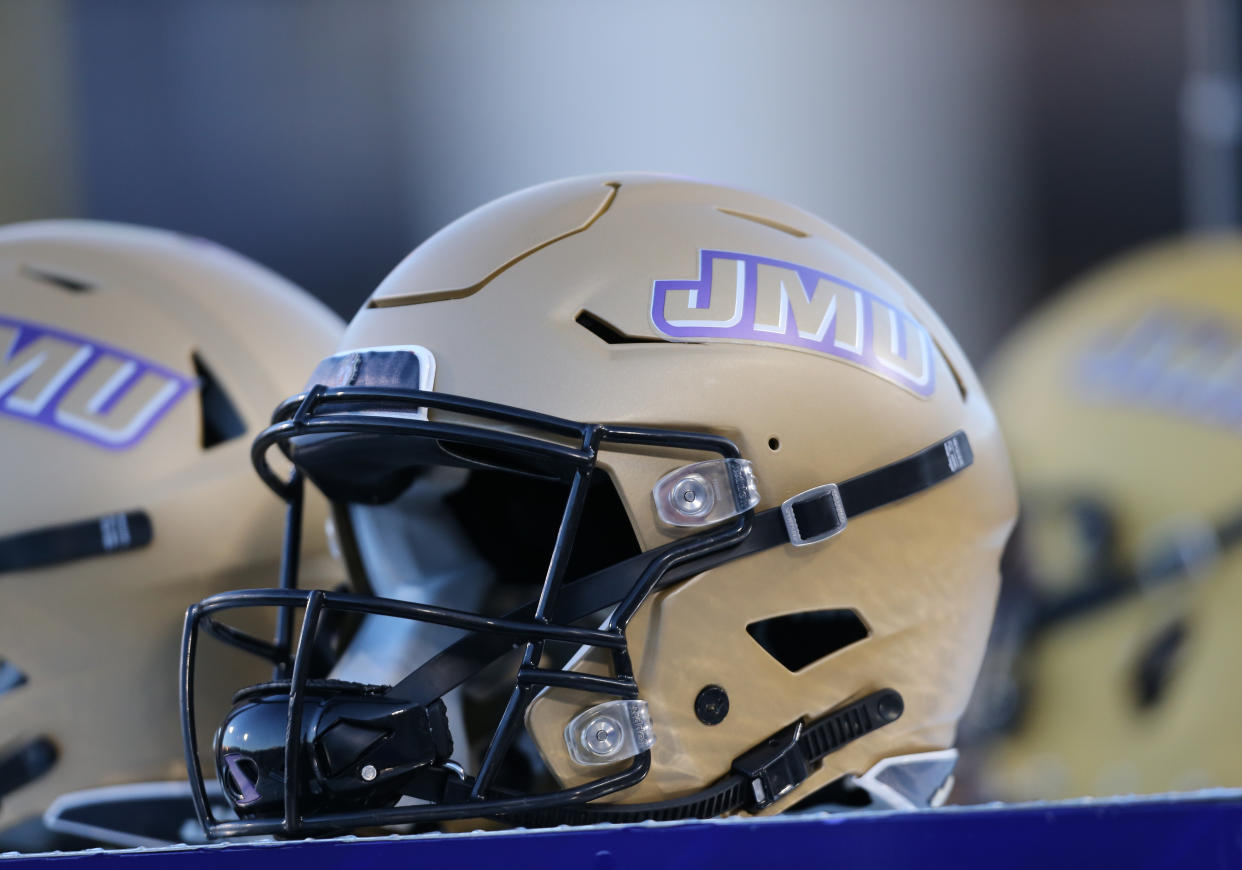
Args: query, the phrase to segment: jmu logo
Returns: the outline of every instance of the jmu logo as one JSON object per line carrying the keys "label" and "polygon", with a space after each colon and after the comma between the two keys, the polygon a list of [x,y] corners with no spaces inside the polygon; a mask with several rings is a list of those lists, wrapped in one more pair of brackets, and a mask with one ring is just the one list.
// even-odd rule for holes
{"label": "jmu logo", "polygon": [[793,263],[736,252],[702,250],[697,280],[656,280],[653,286],[651,318],[658,331],[674,339],[741,339],[804,348],[853,362],[921,396],[930,396],[936,387],[932,340],[923,326],[908,314],[866,290],[834,276]]}
{"label": "jmu logo", "polygon": [[1217,314],[1160,308],[1150,310],[1133,322],[1118,324],[1094,336],[1078,356],[1072,371],[1078,391],[1090,400],[1115,402],[1162,412],[1185,419],[1242,431],[1242,337]]}
{"label": "jmu logo", "polygon": [[134,446],[193,385],[192,379],[125,351],[83,337],[37,324],[0,316],[0,413],[55,429],[111,449],[122,450]]}

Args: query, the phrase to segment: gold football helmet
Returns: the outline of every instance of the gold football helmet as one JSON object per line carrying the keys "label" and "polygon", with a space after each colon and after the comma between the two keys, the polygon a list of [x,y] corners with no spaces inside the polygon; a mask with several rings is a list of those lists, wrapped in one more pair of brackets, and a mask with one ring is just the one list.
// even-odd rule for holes
{"label": "gold football helmet", "polygon": [[1242,447],[1242,237],[1220,236],[1165,242],[1119,259],[1077,282],[1005,342],[988,379],[1010,445],[1024,505],[1012,589],[1014,608],[999,617],[1015,628],[1017,688],[989,692],[1010,695],[1011,720],[981,760],[980,796],[1019,799],[1157,792],[1208,786],[1242,786],[1242,759],[1219,724],[1242,712],[1242,692],[1234,691],[1231,670],[1239,648],[1231,601],[1242,599],[1242,487],[1236,469]]}
{"label": "gold football helmet", "polygon": [[[337,507],[345,559],[374,597],[275,588],[214,596],[190,610],[183,659],[188,746],[198,743],[193,699],[197,656],[213,638],[261,653],[284,677],[241,692],[216,735],[213,767],[239,820],[217,819],[200,797],[205,827],[215,835],[321,831],[488,816],[529,825],[781,812],[833,783],[854,782],[884,805],[924,805],[937,799],[952,768],[954,730],[979,666],[996,593],[998,559],[1015,517],[1015,498],[1004,447],[989,405],[958,345],[921,297],[878,257],[821,219],[766,197],[685,179],[628,173],[563,181],[521,191],[466,215],[418,247],[376,290],[348,328],[339,353],[324,362],[255,443],[256,464],[267,483],[296,504],[301,481],[286,482],[265,464],[278,447]],[[342,611],[362,619],[342,659],[321,679],[308,661],[318,621]],[[271,644],[228,623],[236,609],[279,607],[301,641]]]}
{"label": "gold football helmet", "polygon": [[[273,403],[302,384],[308,367],[334,347],[344,327],[339,318],[294,286],[251,261],[202,239],[122,225],[80,221],[51,221],[0,227],[0,481],[0,828],[11,829],[71,790],[184,777],[184,757],[176,715],[174,657],[186,606],[208,593],[260,582],[280,563],[281,506],[255,479],[248,461],[249,442],[269,417]],[[305,541],[307,578],[335,574],[322,532],[308,531]],[[26,844],[17,833],[0,836],[0,847]],[[322,529],[326,506],[321,502],[308,509]]]}

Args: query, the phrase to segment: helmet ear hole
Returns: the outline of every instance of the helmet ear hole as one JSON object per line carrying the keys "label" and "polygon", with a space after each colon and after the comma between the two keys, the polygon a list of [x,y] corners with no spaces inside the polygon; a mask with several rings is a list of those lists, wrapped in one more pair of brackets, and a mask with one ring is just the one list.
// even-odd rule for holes
{"label": "helmet ear hole", "polygon": [[780,451],[781,443],[777,436],[774,435],[768,438],[768,447],[773,452]]}
{"label": "helmet ear hole", "polygon": [[825,657],[867,637],[869,630],[858,614],[853,609],[828,609],[788,614],[751,623],[746,630],[765,651],[791,672],[799,671]]}

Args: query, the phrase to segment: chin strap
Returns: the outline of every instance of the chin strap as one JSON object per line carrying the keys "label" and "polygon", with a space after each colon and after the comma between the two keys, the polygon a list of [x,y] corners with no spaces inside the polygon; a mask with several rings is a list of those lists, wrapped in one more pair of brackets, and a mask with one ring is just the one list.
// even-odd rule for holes
{"label": "chin strap", "polygon": [[1095,579],[1083,588],[1077,588],[1069,592],[1045,597],[1038,601],[1031,622],[1032,632],[1041,632],[1066,620],[1091,612],[1142,591],[1185,581],[1220,556],[1222,552],[1242,543],[1242,509],[1237,509],[1215,523],[1208,522],[1185,529],[1174,529],[1153,552],[1132,567],[1093,575]]}
{"label": "chin strap", "polygon": [[[781,506],[754,514],[751,532],[738,543],[669,570],[655,588],[663,588],[733,560],[785,544],[800,546],[815,544],[843,531],[849,519],[924,491],[971,466],[974,457],[966,434],[960,431],[910,456],[841,483],[817,486],[791,498]],[[413,671],[389,692],[409,702],[426,705],[450,691],[514,647],[512,640],[494,633],[472,633],[457,641]],[[617,604],[629,593],[648,566],[674,544],[643,553],[565,585],[558,594],[554,622],[571,623]],[[505,615],[505,619],[528,620],[534,616],[535,602],[531,602]]]}
{"label": "chin strap", "polygon": [[[757,813],[799,786],[824,758],[857,739],[899,719],[905,704],[897,691],[885,688],[831,712],[809,724],[797,721],[735,759],[729,772],[707,788],[683,797],[663,801],[631,804],[580,804],[496,816],[508,824],[530,827],[679,820],[716,817],[738,812]],[[412,796],[440,803],[466,802],[473,778],[439,768],[417,781],[406,792]]]}
{"label": "chin strap", "polygon": [[800,785],[822,759],[851,742],[898,719],[904,711],[903,699],[896,690],[884,689],[826,715],[805,726],[801,721],[790,725],[735,760],[729,773],[708,788],[682,798],[650,803],[564,806],[520,816],[505,816],[505,820],[515,824],[541,827],[562,824],[623,823],[649,820],[664,821],[715,817],[742,811],[753,813],[760,811]]}
{"label": "chin strap", "polygon": [[151,519],[145,511],[137,510],[106,515],[91,519],[21,532],[0,537],[0,574],[37,568],[145,547],[152,541],[153,533]]}

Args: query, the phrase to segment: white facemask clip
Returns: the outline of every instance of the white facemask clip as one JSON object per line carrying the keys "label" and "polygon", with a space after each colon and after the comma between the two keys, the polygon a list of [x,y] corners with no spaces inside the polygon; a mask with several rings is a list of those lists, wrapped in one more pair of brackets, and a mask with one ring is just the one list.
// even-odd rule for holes
{"label": "white facemask clip", "polygon": [[565,728],[564,737],[569,754],[575,763],[585,766],[603,765],[630,758],[650,749],[655,739],[647,703],[640,699],[630,700],[617,700],[601,703],[575,716]]}
{"label": "white facemask clip", "polygon": [[661,521],[671,526],[694,527],[710,525],[739,515],[756,506],[760,499],[753,467],[747,459],[725,458],[699,462],[682,467],[662,477],[653,488],[656,510]]}

